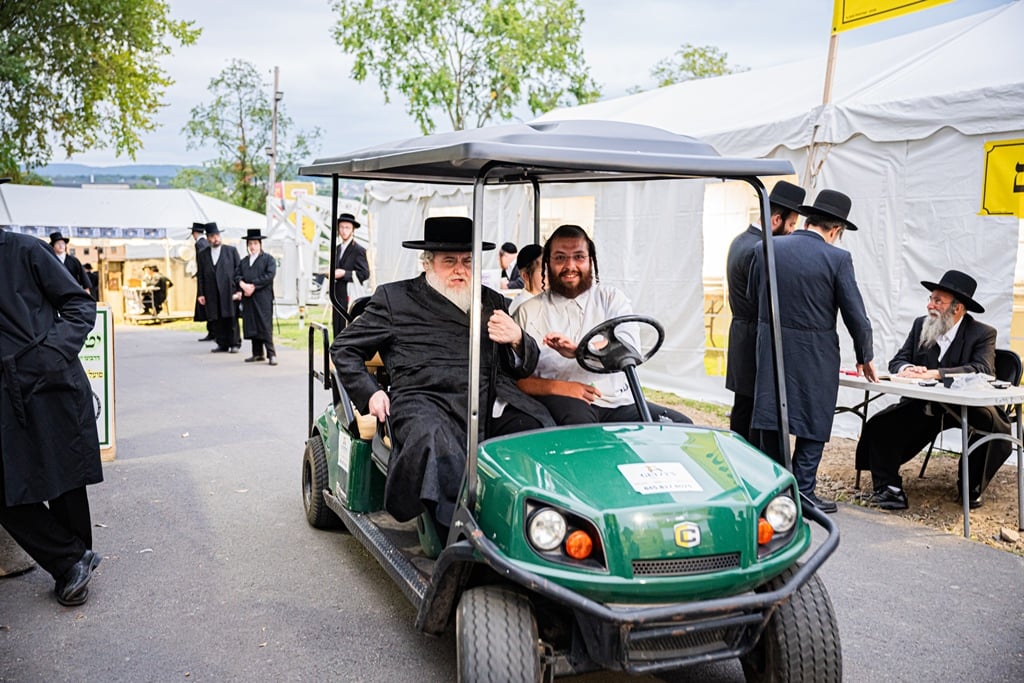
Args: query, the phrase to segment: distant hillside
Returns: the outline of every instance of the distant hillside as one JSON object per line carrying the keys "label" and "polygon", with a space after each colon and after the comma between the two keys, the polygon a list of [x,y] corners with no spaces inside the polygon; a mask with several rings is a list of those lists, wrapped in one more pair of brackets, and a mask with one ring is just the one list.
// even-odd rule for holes
{"label": "distant hillside", "polygon": [[185,166],[165,164],[159,165],[133,164],[103,167],[72,163],[53,163],[35,170],[41,176],[54,178],[59,177],[80,177],[94,175],[107,177],[112,176],[139,177],[146,176],[164,178],[172,178]]}

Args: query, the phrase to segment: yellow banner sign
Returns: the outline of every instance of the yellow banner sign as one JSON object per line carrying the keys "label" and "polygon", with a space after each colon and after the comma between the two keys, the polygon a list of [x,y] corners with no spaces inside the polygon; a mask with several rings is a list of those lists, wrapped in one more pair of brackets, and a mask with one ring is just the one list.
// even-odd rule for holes
{"label": "yellow banner sign", "polygon": [[852,29],[865,25],[890,19],[895,17],[949,2],[951,0],[835,0],[832,27],[833,34]]}
{"label": "yellow banner sign", "polygon": [[1013,215],[1024,219],[1024,139],[986,142],[983,185],[980,215]]}

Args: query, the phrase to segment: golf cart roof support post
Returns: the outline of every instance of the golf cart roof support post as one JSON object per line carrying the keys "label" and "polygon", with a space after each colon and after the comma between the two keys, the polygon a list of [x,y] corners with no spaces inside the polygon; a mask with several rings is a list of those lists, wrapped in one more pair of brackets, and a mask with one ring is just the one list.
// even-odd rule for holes
{"label": "golf cart roof support post", "polygon": [[474,182],[472,217],[473,225],[471,291],[472,295],[469,315],[469,345],[470,373],[468,388],[469,419],[467,423],[466,478],[466,494],[465,505],[471,512],[475,508],[478,480],[476,467],[480,417],[480,408],[479,401],[482,322],[482,246],[484,210],[484,198],[487,174],[497,166],[493,164],[484,164]]}
{"label": "golf cart roof support post", "polygon": [[769,306],[768,310],[771,333],[771,342],[772,356],[777,380],[774,384],[777,411],[779,443],[784,468],[792,472],[788,418],[788,409],[781,332],[775,258],[771,222],[771,212],[769,200],[765,187],[758,178],[746,179],[755,188],[760,200],[763,250],[765,267],[765,283]]}
{"label": "golf cart roof support post", "polygon": [[540,217],[541,211],[541,196],[540,185],[537,179],[531,176],[530,181],[534,192],[533,221],[533,244],[540,244],[541,232],[541,221]]}
{"label": "golf cart roof support post", "polygon": [[342,311],[343,316],[347,317],[347,312],[343,304],[338,301],[334,286],[334,270],[335,264],[334,260],[337,246],[337,221],[339,201],[339,175],[336,173],[331,176],[332,184],[331,214],[328,221],[331,235],[330,244],[330,250],[328,258],[328,275],[325,281],[328,291],[328,301],[334,309]]}

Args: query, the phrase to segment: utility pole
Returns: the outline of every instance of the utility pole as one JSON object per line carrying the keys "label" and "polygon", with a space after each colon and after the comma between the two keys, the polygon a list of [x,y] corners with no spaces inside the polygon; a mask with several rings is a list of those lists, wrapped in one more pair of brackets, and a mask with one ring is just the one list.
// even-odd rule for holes
{"label": "utility pole", "polygon": [[274,197],[275,188],[277,140],[278,102],[283,99],[283,92],[279,90],[279,68],[275,66],[274,72],[272,114],[271,146],[267,150],[269,161],[268,186],[267,191],[268,196]]}

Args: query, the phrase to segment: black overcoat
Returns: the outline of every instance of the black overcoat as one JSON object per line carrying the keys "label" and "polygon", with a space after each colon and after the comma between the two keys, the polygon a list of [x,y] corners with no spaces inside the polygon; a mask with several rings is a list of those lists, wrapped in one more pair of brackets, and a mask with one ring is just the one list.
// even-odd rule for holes
{"label": "black overcoat", "polygon": [[77,355],[96,322],[96,304],[40,239],[0,230],[0,425],[0,458],[4,473],[3,503],[10,506],[51,500],[72,489],[103,481],[91,387]]}
{"label": "black overcoat", "polygon": [[[340,303],[347,306],[348,302],[348,285],[357,277],[360,283],[369,280],[369,268],[365,248],[353,240],[339,257],[334,259],[334,269],[345,269],[345,275],[338,279],[333,279],[333,271],[330,275],[335,296]],[[339,252],[342,245],[338,245]]]}
{"label": "black overcoat", "polygon": [[762,243],[761,229],[752,225],[732,241],[727,256],[727,277],[729,302],[732,318],[729,330],[726,375],[726,388],[737,394],[750,397],[754,396],[756,369],[756,353],[758,306],[758,296],[750,296],[748,289],[748,279],[755,252]]}
{"label": "black overcoat", "polygon": [[[431,287],[422,276],[377,287],[364,312],[338,335],[330,348],[333,360],[356,407],[365,414],[369,398],[380,389],[363,364],[378,351],[391,378],[391,418],[396,443],[390,459],[385,491],[385,508],[401,522],[423,513],[422,500],[437,504],[437,514],[442,523],[449,523],[464,471],[468,406],[469,354],[469,316]],[[546,427],[554,424],[543,405],[520,391],[514,381],[529,376],[535,368],[540,352],[531,336],[524,333],[518,367],[509,346],[498,346],[497,398],[539,419]],[[507,300],[495,291],[483,287],[483,310],[480,374],[481,431],[486,424],[488,382],[494,345],[486,334],[486,322],[495,308],[507,311]]]}
{"label": "black overcoat", "polygon": [[69,253],[65,253],[64,265],[75,281],[79,283],[84,289],[90,289],[92,285],[90,280],[80,261]]}
{"label": "black overcoat", "polygon": [[262,251],[251,266],[248,254],[240,260],[235,276],[235,285],[242,281],[255,285],[256,289],[251,297],[242,296],[242,318],[244,329],[244,339],[272,339],[273,307],[274,298],[273,283],[276,272],[276,259]]}
{"label": "black overcoat", "polygon": [[237,316],[237,302],[232,299],[235,290],[235,272],[240,260],[237,250],[233,246],[222,245],[218,261],[215,267],[212,260],[212,246],[197,253],[197,296],[206,296],[205,312],[207,320],[218,320]]}
{"label": "black overcoat", "polygon": [[[196,263],[197,272],[196,273],[196,277],[198,278],[198,255],[204,250],[209,248],[209,242],[205,237],[201,237],[195,241]],[[203,322],[207,321],[205,306],[199,305],[198,300],[195,302],[194,319],[195,322]],[[198,280],[197,281],[197,293],[198,291]]]}
{"label": "black overcoat", "polygon": [[[790,434],[816,441],[827,442],[830,437],[839,385],[840,353],[837,330],[837,313],[841,314],[853,341],[857,364],[863,364],[873,360],[872,330],[855,277],[852,256],[845,250],[827,243],[819,233],[808,228],[774,240],[789,424]],[[757,368],[752,428],[779,431],[774,387],[775,375],[771,351],[771,330],[768,320],[768,300],[761,283],[763,279],[763,254],[756,249],[750,272],[749,293],[759,298],[759,322],[757,342]]]}

